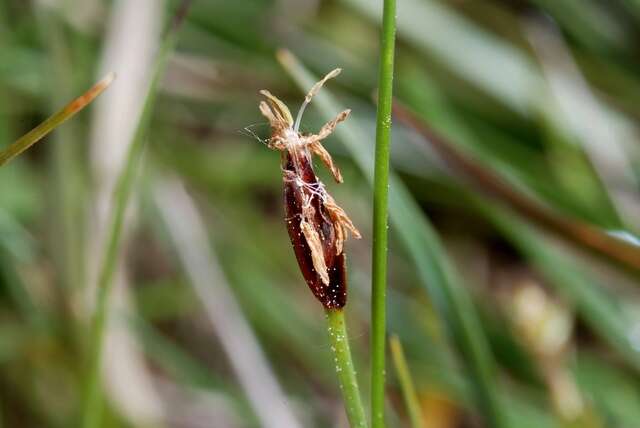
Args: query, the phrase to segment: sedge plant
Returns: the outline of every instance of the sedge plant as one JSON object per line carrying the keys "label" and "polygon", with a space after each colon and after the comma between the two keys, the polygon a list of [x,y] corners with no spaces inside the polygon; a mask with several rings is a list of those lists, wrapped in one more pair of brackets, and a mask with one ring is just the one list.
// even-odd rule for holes
{"label": "sedge plant", "polygon": [[[495,379],[496,367],[485,332],[471,297],[465,289],[457,271],[450,261],[436,232],[403,182],[391,170],[389,176],[390,185],[394,190],[389,196],[389,208],[390,220],[396,229],[399,242],[406,251],[415,266],[420,282],[434,302],[438,313],[452,333],[451,339],[464,358],[465,365],[476,389],[477,408],[484,416],[489,426],[504,427],[510,426],[506,420],[507,410],[499,394]],[[356,118],[336,130],[336,134],[346,147],[366,179],[372,187],[374,180],[372,167],[374,160],[368,144],[363,144],[368,138],[368,134],[362,124]],[[314,82],[314,75],[291,53],[278,57],[284,68],[300,88],[306,88]],[[330,117],[333,112],[342,109],[341,104],[328,91],[318,95],[316,102],[323,117]]]}
{"label": "sedge plant", "polygon": [[346,257],[344,251],[344,243],[349,234],[360,239],[360,234],[346,213],[326,190],[325,186],[315,173],[312,162],[313,155],[317,156],[331,172],[336,182],[342,183],[343,179],[341,173],[322,143],[335,129],[337,125],[347,119],[351,110],[344,110],[322,127],[318,134],[301,134],[300,125],[305,109],[326,81],[337,76],[341,70],[336,68],[314,85],[307,94],[295,119],[286,105],[267,90],[260,91],[265,98],[259,105],[261,113],[268,119],[271,129],[271,138],[266,142],[269,148],[281,152],[281,161],[284,189],[285,220],[298,265],[309,288],[325,309],[331,346],[347,415],[352,428],[363,428],[367,426],[366,416],[363,408],[348,341],[344,313],[347,297]]}

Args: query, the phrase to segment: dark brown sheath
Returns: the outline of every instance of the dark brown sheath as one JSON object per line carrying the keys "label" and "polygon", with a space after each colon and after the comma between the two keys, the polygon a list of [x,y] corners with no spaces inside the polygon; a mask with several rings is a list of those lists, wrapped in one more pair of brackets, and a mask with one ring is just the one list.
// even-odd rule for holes
{"label": "dark brown sheath", "polygon": [[[347,299],[347,283],[344,251],[337,255],[336,240],[336,234],[333,223],[318,194],[309,195],[306,185],[302,191],[294,180],[287,179],[292,173],[301,178],[305,183],[317,186],[319,182],[316,176],[309,158],[303,153],[299,153],[299,171],[296,167],[289,152],[283,152],[284,191],[285,219],[290,239],[301,271],[309,287],[317,299],[327,308],[331,309],[344,307]],[[310,248],[300,226],[302,214],[303,192],[311,197],[311,204],[315,211],[312,226],[319,233],[322,244],[323,253],[329,276],[329,284],[325,285],[314,267]]]}

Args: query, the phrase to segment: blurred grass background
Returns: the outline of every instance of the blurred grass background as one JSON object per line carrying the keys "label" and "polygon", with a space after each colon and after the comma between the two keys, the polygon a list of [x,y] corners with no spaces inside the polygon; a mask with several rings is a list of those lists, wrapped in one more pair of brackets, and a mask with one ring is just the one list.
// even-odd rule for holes
{"label": "blurred grass background", "polygon": [[[257,108],[259,89],[267,88],[295,109],[303,97],[304,70],[282,68],[275,58],[276,48],[289,48],[315,76],[340,65],[344,71],[308,111],[303,128],[313,132],[342,105],[353,109],[354,117],[326,144],[345,174],[345,185],[337,186],[318,168],[333,195],[362,231],[365,239],[348,243],[350,291],[347,313],[360,381],[367,398],[371,191],[368,182],[374,145],[375,109],[371,96],[376,83],[380,2],[367,0],[246,0],[242,2],[196,0],[162,82],[118,271],[103,373],[108,405],[104,427],[315,427],[346,426],[320,307],[308,291],[297,268],[284,227],[279,156],[259,142],[269,131]],[[476,397],[490,391],[511,427],[637,427],[640,420],[640,322],[637,268],[623,268],[510,209],[503,198],[489,196],[482,184],[445,163],[425,138],[395,121],[392,163],[398,178],[391,186],[389,330],[402,341],[426,428],[493,426],[487,408]],[[0,4],[0,147],[7,146],[111,69],[119,78],[97,103],[18,160],[0,170],[0,422],[5,427],[77,427],[87,345],[87,327],[114,183],[133,133],[170,2],[155,0],[3,0]],[[398,5],[397,98],[478,166],[496,173],[511,189],[579,227],[589,226],[638,247],[638,126],[640,3],[630,0],[400,0]],[[388,426],[410,426],[398,379],[388,366]]]}

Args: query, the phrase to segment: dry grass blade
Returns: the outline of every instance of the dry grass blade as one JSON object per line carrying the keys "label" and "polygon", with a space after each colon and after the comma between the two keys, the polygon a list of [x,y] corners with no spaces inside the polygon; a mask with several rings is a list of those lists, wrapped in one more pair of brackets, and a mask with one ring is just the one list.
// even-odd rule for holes
{"label": "dry grass blade", "polygon": [[89,104],[109,86],[115,78],[115,73],[110,73],[97,83],[85,93],[72,101],[60,110],[5,149],[0,152],[0,166],[2,166],[14,158],[22,153],[43,138],[57,127],[72,117]]}
{"label": "dry grass blade", "polygon": [[589,249],[621,265],[640,271],[640,248],[630,243],[607,234],[593,226],[574,218],[565,217],[548,209],[539,203],[523,194],[518,192],[502,178],[473,160],[459,150],[455,145],[437,133],[415,114],[405,107],[396,102],[394,106],[394,113],[398,120],[416,131],[425,138],[452,167],[462,172],[476,183],[479,187],[509,204],[518,213],[551,231],[581,246]]}

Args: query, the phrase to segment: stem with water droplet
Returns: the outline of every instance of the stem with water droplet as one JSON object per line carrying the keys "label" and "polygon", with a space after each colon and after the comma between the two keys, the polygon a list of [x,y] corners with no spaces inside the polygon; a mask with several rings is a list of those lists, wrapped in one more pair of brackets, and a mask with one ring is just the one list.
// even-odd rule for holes
{"label": "stem with water droplet", "polygon": [[388,207],[390,147],[391,141],[391,118],[395,41],[395,22],[396,0],[384,0],[380,51],[379,80],[374,177],[373,214],[372,281],[371,322],[371,396],[372,428],[385,428],[384,406],[385,402],[386,299],[387,277]]}
{"label": "stem with water droplet", "polygon": [[351,428],[367,428],[367,423],[365,412],[362,404],[354,366],[351,355],[346,328],[344,313],[343,309],[327,309],[326,312],[331,349],[334,355],[336,369],[346,411]]}

